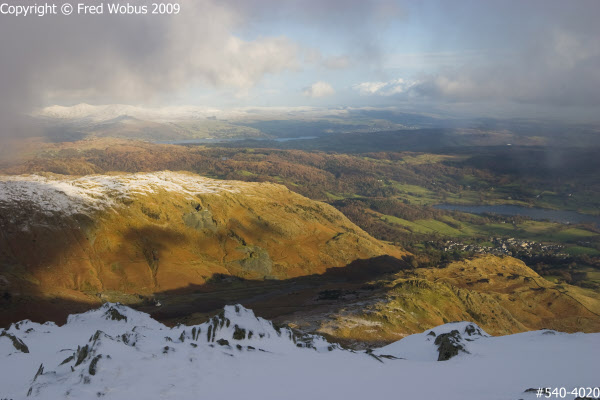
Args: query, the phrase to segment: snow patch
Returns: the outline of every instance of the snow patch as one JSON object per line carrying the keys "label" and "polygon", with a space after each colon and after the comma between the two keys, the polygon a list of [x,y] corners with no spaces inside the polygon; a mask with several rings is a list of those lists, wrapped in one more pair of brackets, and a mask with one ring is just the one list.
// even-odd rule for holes
{"label": "snow patch", "polygon": [[37,175],[0,176],[0,205],[5,204],[9,205],[27,202],[39,210],[49,214],[60,212],[70,215],[116,207],[122,200],[130,198],[135,195],[145,195],[162,191],[177,193],[191,197],[203,193],[237,192],[238,188],[231,182],[215,180],[195,175],[165,171],[160,172],[114,175],[90,175],[82,177],[73,177],[69,176],[57,178]]}

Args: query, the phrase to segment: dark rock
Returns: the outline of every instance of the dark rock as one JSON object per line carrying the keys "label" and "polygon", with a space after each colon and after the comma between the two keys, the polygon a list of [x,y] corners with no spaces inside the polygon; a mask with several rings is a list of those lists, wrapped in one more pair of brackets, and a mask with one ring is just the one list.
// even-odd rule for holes
{"label": "dark rock", "polygon": [[29,353],[29,350],[27,345],[20,339],[12,334],[9,333],[5,331],[4,330],[1,334],[0,332],[0,337],[6,337],[11,340],[12,343],[16,350],[17,350],[24,353]]}
{"label": "dark rock", "polygon": [[194,229],[198,231],[209,230],[213,232],[217,232],[217,225],[213,217],[213,213],[208,210],[204,210],[196,209],[196,211],[184,214],[182,217],[184,224],[188,227]]}
{"label": "dark rock", "polygon": [[89,347],[90,346],[86,345],[82,347],[78,347],[76,354],[77,359],[75,365],[76,366],[80,365],[87,357],[89,353]]}
{"label": "dark rock", "polygon": [[97,355],[99,356],[94,357],[91,362],[89,366],[88,371],[90,375],[94,375],[96,374],[97,366],[98,361],[102,358],[102,355]]}
{"label": "dark rock", "polygon": [[483,333],[480,328],[472,324],[470,324],[465,327],[465,333],[470,336],[476,335],[481,336],[483,336]]}
{"label": "dark rock", "polygon": [[241,328],[236,324],[234,328],[233,339],[236,340],[242,340],[246,338],[246,330],[242,328]]}
{"label": "dark rock", "polygon": [[446,361],[459,354],[461,351],[467,353],[463,345],[459,343],[462,338],[458,330],[453,330],[449,333],[446,333],[438,335],[434,343],[438,348],[439,354],[438,361]]}
{"label": "dark rock", "polygon": [[105,313],[104,315],[107,320],[111,320],[120,321],[124,320],[125,322],[127,321],[127,317],[121,314],[118,310],[113,307],[110,307]]}
{"label": "dark rock", "polygon": [[271,274],[273,263],[268,252],[264,249],[258,246],[242,246],[237,249],[237,251],[247,254],[245,258],[232,262],[239,266],[243,270],[249,272],[256,272],[266,276]]}
{"label": "dark rock", "polygon": [[59,365],[63,365],[69,362],[74,360],[75,358],[75,356],[73,355],[71,356],[70,356],[61,362]]}

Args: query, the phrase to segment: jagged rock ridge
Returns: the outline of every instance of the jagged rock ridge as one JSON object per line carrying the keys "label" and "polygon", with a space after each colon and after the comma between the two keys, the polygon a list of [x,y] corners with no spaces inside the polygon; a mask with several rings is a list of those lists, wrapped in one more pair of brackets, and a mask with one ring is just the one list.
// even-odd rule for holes
{"label": "jagged rock ridge", "polygon": [[[142,313],[118,304],[107,303],[98,309],[70,317],[63,327],[52,323],[41,324],[25,321],[14,324],[0,336],[0,386],[5,396],[17,398],[86,398],[126,399],[143,397],[192,399],[198,397],[219,398],[278,399],[286,393],[291,400],[318,397],[356,399],[394,395],[406,398],[482,399],[521,398],[524,389],[548,385],[547,381],[558,381],[567,386],[593,386],[596,378],[595,370],[600,334],[566,334],[547,330],[492,338],[471,322],[451,323],[410,336],[384,348],[357,352],[329,343],[320,336],[299,334],[286,327],[278,327],[239,305],[229,306],[204,324],[169,328]],[[434,342],[448,333],[462,349],[446,361],[438,362],[442,348]],[[11,335],[30,348],[28,353],[16,349],[7,335]],[[571,368],[574,362],[582,368]]]}

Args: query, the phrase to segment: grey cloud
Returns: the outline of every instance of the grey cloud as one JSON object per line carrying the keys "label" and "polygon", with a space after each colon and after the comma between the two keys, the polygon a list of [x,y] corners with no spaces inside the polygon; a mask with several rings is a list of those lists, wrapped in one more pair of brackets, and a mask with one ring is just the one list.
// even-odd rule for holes
{"label": "grey cloud", "polygon": [[351,66],[354,62],[347,56],[342,55],[338,56],[334,56],[325,58],[322,62],[323,66],[329,69],[345,69]]}
{"label": "grey cloud", "polygon": [[[582,52],[579,39],[575,39],[569,45],[561,44],[561,48],[554,46],[546,46],[518,54],[506,59],[493,59],[479,65],[472,65],[449,69],[443,72],[421,76],[417,83],[411,88],[411,93],[439,100],[469,102],[484,100],[497,100],[562,105],[600,105],[600,75],[598,71],[600,51],[595,43],[590,43]],[[561,40],[553,37],[550,41]]]}
{"label": "grey cloud", "polygon": [[454,65],[440,71],[416,77],[418,82],[411,89],[411,94],[439,101],[463,102],[490,101],[506,101],[538,104],[580,106],[600,105],[600,26],[592,15],[600,15],[600,3],[585,1],[564,2],[552,1],[515,2],[452,3],[453,7],[440,5],[448,20],[453,22],[453,27],[441,29],[436,37],[441,41],[447,40],[478,48],[486,49],[485,56],[466,60],[462,65]]}
{"label": "grey cloud", "polygon": [[386,28],[392,24],[403,21],[408,17],[404,0],[289,0],[276,2],[268,0],[227,0],[227,3],[249,16],[244,26],[248,32],[252,32],[263,24],[278,22],[286,27],[295,26],[331,41],[335,41],[340,53],[338,57],[322,59],[321,66],[331,69],[339,69],[352,65],[367,65],[379,70],[383,64],[385,50],[381,46],[382,36]]}
{"label": "grey cloud", "polygon": [[319,50],[313,48],[309,48],[303,50],[303,58],[304,62],[310,65],[316,65],[329,70],[341,70],[350,68],[360,63],[357,59],[346,54],[334,55],[325,57]]}
{"label": "grey cloud", "polygon": [[346,33],[353,30],[363,31],[372,28],[380,28],[382,24],[386,24],[393,20],[404,18],[407,13],[402,1],[392,0],[289,0],[282,1],[261,0],[226,0],[227,3],[250,17],[246,22],[252,29],[254,24],[260,24],[266,21],[280,20],[286,23],[299,23],[308,25],[316,29],[329,30]]}
{"label": "grey cloud", "polygon": [[196,84],[245,90],[253,86],[266,74],[297,68],[297,46],[285,37],[263,37],[252,40],[244,40],[230,33],[245,17],[231,6],[214,1],[199,1],[183,0],[181,14],[173,16],[108,16],[60,16],[28,17],[0,16],[0,115],[2,135],[22,135],[16,129],[23,124],[16,116],[55,98],[107,102],[147,102],[165,93],[191,87]]}

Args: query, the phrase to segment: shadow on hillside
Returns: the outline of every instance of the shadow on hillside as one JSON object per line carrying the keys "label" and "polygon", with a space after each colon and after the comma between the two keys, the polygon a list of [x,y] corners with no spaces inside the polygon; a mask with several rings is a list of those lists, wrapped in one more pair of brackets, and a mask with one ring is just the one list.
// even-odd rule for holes
{"label": "shadow on hillside", "polygon": [[[411,268],[409,263],[390,256],[380,256],[374,258],[356,260],[344,267],[327,269],[325,273],[280,280],[247,280],[229,275],[215,274],[206,284],[196,285],[155,293],[155,298],[161,300],[162,306],[144,305],[132,307],[151,314],[153,318],[168,323],[184,322],[188,316],[199,313],[213,314],[226,305],[239,303],[255,310],[257,314],[268,318],[272,318],[308,307],[334,303],[343,303],[343,298],[337,298],[346,291],[359,289],[370,293],[376,288],[368,282]],[[98,307],[100,303],[85,303],[62,298],[48,299],[33,293],[25,297],[8,299],[0,298],[0,327],[6,327],[11,323],[25,319],[30,319],[37,322],[53,321],[59,324],[65,323],[68,314],[84,312]]]}
{"label": "shadow on hillside", "polygon": [[[26,318],[42,322],[49,320],[64,321],[69,313],[80,312],[100,304],[101,300],[96,294],[102,291],[101,272],[120,264],[108,262],[102,258],[108,254],[113,260],[134,262],[147,268],[138,268],[146,281],[140,282],[140,286],[151,286],[155,282],[160,256],[172,246],[185,242],[185,236],[171,227],[144,226],[136,228],[118,227],[108,234],[119,235],[120,241],[110,244],[96,242],[97,229],[94,217],[80,214],[65,218],[59,215],[48,215],[36,210],[35,204],[20,204],[18,208],[0,208],[0,326]],[[104,246],[98,253],[98,246]],[[35,182],[31,186],[36,190]],[[127,242],[129,246],[120,246]],[[111,246],[109,251],[106,246]]]}
{"label": "shadow on hillside", "polygon": [[[94,215],[77,214],[71,217],[43,213],[37,210],[36,203],[19,203],[18,207],[10,207],[0,204],[0,327],[25,318],[40,322],[48,321],[63,322],[70,313],[81,312],[99,305],[102,300],[94,294],[102,291],[101,284],[91,271],[111,268],[107,263],[99,266],[100,257],[96,252],[96,238],[97,230]],[[131,244],[125,252],[122,246],[116,246],[110,253],[115,259],[130,260],[134,256],[140,264],[147,263],[148,285],[154,280],[160,254],[171,246],[184,240],[183,235],[168,227],[145,226],[140,228],[122,228],[121,240]],[[42,191],[41,183],[31,182],[32,191]]]}
{"label": "shadow on hillside", "polygon": [[155,319],[173,323],[178,322],[195,313],[211,314],[228,304],[238,303],[252,309],[261,316],[272,318],[303,309],[328,304],[344,304],[344,293],[355,293],[359,291],[371,294],[375,290],[384,291],[386,288],[371,284],[371,282],[402,271],[412,269],[409,262],[387,255],[366,259],[358,259],[344,267],[328,268],[324,274],[316,274],[280,280],[247,280],[227,275],[216,274],[204,285],[190,285],[186,287],[156,293],[156,298],[164,299],[162,307],[142,307],[143,311],[149,312]]}
{"label": "shadow on hillside", "polygon": [[67,317],[71,314],[81,313],[99,307],[101,303],[89,303],[62,298],[55,298],[49,299],[32,295],[25,298],[21,297],[14,297],[9,300],[4,298],[0,299],[0,329],[7,328],[12,323],[27,319],[41,323],[51,321],[61,325],[67,321]]}

